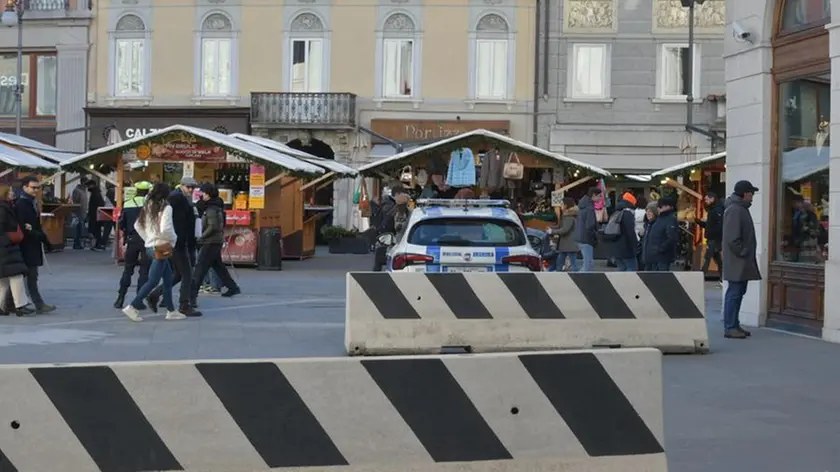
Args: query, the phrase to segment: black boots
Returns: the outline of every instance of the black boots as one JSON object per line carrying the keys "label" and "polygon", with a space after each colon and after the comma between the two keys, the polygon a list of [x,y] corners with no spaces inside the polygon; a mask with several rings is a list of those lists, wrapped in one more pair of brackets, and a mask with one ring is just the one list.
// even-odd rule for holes
{"label": "black boots", "polygon": [[201,317],[202,313],[194,308],[192,305],[182,304],[179,309],[179,312],[183,314],[188,317]]}
{"label": "black boots", "polygon": [[120,292],[113,306],[117,309],[121,309],[124,308],[125,304],[125,294],[121,292]]}

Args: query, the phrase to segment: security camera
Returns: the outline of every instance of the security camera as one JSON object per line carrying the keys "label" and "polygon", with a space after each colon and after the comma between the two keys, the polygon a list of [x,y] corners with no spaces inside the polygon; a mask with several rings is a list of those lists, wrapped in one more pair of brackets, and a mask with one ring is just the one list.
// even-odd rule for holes
{"label": "security camera", "polygon": [[733,36],[736,40],[744,42],[744,41],[748,42],[752,42],[752,36],[751,32],[747,31],[738,21],[732,23]]}

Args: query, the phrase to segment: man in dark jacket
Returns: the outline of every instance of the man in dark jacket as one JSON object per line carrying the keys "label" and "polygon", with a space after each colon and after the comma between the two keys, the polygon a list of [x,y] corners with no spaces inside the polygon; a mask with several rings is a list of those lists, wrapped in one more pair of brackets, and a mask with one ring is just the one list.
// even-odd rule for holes
{"label": "man in dark jacket", "polygon": [[646,232],[643,247],[643,255],[646,271],[669,271],[676,258],[676,253],[679,237],[679,228],[675,210],[676,202],[673,197],[664,197],[658,200],[658,215]]}
{"label": "man in dark jacket", "polygon": [[219,196],[219,192],[214,185],[207,183],[201,186],[202,199],[206,204],[202,219],[202,233],[199,240],[200,248],[191,286],[191,301],[195,306],[200,285],[210,269],[214,271],[227,289],[220,295],[224,297],[231,297],[241,293],[241,289],[231,276],[222,259],[222,251],[224,243],[224,228],[225,222],[224,203]]}
{"label": "man in dark jacket", "polygon": [[[395,218],[397,205],[396,200],[397,196],[405,192],[402,184],[395,184],[390,187],[390,195],[383,197],[381,205],[379,205],[377,217],[379,223],[377,226],[377,235],[384,233],[391,233],[396,236]],[[386,262],[388,248],[377,244],[374,253],[374,262],[373,271],[381,271],[382,267]]]}
{"label": "man in dark jacket", "polygon": [[717,196],[714,192],[707,192],[704,198],[706,206],[707,216],[706,222],[695,218],[695,222],[701,227],[705,229],[705,235],[707,243],[702,268],[702,272],[707,272],[712,259],[714,259],[720,273],[722,273],[722,262],[721,255],[723,232],[723,222],[724,206],[719,200]]}
{"label": "man in dark jacket", "polygon": [[611,241],[607,245],[608,254],[614,258],[619,271],[638,271],[636,253],[638,241],[635,228],[635,220],[634,211],[636,200],[634,196],[626,192],[616,206],[616,211],[610,218],[611,221],[615,220],[619,224],[620,233]]}
{"label": "man in dark jacket", "polygon": [[[179,298],[179,311],[185,315],[194,317],[202,315],[191,303],[191,292],[192,272],[191,259],[188,254],[190,247],[194,247],[196,216],[196,212],[192,200],[192,193],[198,185],[194,178],[186,177],[181,180],[179,186],[170,193],[168,202],[172,209],[173,223],[177,237],[177,241],[170,259],[174,269],[173,285],[180,283]],[[147,301],[151,310],[156,312],[164,288],[160,285],[148,296]]]}
{"label": "man in dark jacket", "polygon": [[88,180],[87,187],[89,192],[88,207],[88,212],[87,216],[89,233],[93,236],[94,240],[91,250],[96,251],[104,251],[106,245],[104,239],[104,223],[98,220],[98,213],[100,208],[105,206],[105,201],[99,184],[94,180]]}
{"label": "man in dark jacket", "polygon": [[603,195],[601,189],[597,187],[591,187],[583,198],[578,202],[578,215],[575,223],[574,238],[582,255],[583,261],[580,271],[589,272],[594,271],[594,246],[597,245],[597,219],[594,208],[594,204],[602,199]]}
{"label": "man in dark jacket", "polygon": [[724,297],[724,313],[725,337],[740,339],[747,338],[751,334],[740,326],[739,314],[743,298],[747,290],[749,280],[762,280],[757,261],[757,240],[753,220],[749,211],[754,195],[759,190],[748,181],[739,181],[735,184],[733,194],[726,200],[723,221],[723,279],[729,283]]}
{"label": "man in dark jacket", "polygon": [[114,304],[114,308],[121,309],[125,307],[125,297],[130,286],[135,268],[139,268],[139,274],[137,286],[137,292],[147,282],[151,262],[145,248],[145,243],[133,227],[145,202],[145,198],[153,185],[148,182],[139,182],[135,185],[136,195],[124,202],[118,223],[123,235],[124,255],[124,269],[119,284],[118,296]]}
{"label": "man in dark jacket", "polygon": [[42,186],[35,176],[28,176],[21,179],[22,192],[15,204],[15,215],[24,235],[23,241],[19,245],[28,270],[26,275],[27,289],[31,300],[38,314],[53,312],[57,307],[45,303],[38,286],[39,267],[44,264],[43,245],[49,245],[46,235],[42,229],[40,221],[40,212],[37,207],[36,197]]}

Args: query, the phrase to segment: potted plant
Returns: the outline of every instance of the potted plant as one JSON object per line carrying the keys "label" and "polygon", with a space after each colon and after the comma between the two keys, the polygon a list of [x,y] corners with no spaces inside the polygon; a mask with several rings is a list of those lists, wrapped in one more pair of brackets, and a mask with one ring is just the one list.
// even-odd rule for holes
{"label": "potted plant", "polygon": [[335,254],[368,254],[370,251],[370,244],[368,240],[360,236],[357,231],[337,226],[324,226],[321,230],[322,237],[328,242],[329,248],[329,252]]}

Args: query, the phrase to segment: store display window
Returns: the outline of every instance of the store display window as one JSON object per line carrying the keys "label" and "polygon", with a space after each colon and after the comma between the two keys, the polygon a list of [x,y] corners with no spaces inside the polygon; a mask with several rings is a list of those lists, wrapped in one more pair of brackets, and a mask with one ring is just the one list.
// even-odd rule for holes
{"label": "store display window", "polygon": [[828,254],[829,195],[830,113],[830,73],[780,84],[779,154],[777,171],[778,185],[775,213],[777,222],[775,259],[779,261],[808,264],[824,264]]}
{"label": "store display window", "polygon": [[783,10],[781,22],[781,34],[793,33],[820,26],[829,23],[831,18],[830,3],[831,0],[786,0]]}

